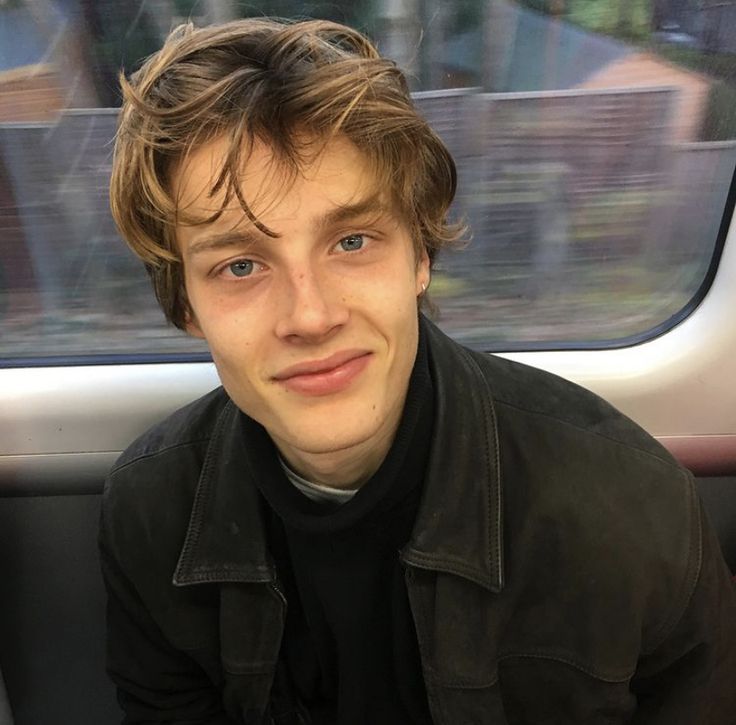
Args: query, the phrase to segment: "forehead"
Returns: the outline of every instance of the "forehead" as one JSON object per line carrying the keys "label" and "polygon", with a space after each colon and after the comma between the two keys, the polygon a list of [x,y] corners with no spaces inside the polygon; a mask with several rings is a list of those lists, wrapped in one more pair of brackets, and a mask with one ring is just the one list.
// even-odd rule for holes
{"label": "forehead", "polygon": [[[308,189],[310,206],[320,203],[329,206],[346,206],[359,200],[379,195],[379,183],[369,161],[357,147],[344,137],[337,137],[325,143],[310,139],[304,142],[305,153],[298,164],[292,165],[280,158],[269,144],[256,140],[249,151],[242,154],[234,181],[242,198],[257,219],[277,213],[281,215],[298,215],[305,200],[300,198],[299,189]],[[242,215],[243,209],[235,193],[227,200],[227,182],[215,189],[215,185],[223,170],[229,150],[230,139],[218,138],[196,148],[174,168],[171,177],[172,194],[178,211],[196,224],[221,211],[224,218]]]}

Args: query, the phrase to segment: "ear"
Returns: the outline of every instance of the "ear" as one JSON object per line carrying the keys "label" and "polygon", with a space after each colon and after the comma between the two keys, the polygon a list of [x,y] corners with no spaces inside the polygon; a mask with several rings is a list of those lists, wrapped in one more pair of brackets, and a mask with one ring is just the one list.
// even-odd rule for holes
{"label": "ear", "polygon": [[190,310],[185,311],[185,330],[189,336],[204,339],[204,334],[196,319],[195,314]]}
{"label": "ear", "polygon": [[431,278],[430,263],[429,257],[426,248],[423,247],[417,262],[416,275],[416,294],[418,297],[424,294],[429,286]]}

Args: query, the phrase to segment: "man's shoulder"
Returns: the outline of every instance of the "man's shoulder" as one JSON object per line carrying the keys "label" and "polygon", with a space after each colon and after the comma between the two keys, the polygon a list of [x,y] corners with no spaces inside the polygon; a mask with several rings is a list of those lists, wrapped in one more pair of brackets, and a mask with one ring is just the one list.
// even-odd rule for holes
{"label": "man's shoulder", "polygon": [[[535,604],[545,601],[575,601],[576,617],[559,625],[558,634],[570,657],[596,673],[625,673],[639,650],[653,651],[670,635],[690,601],[701,566],[701,521],[694,479],[658,441],[620,411],[592,392],[555,375],[502,358],[473,355],[489,384],[497,417],[505,519],[508,545],[506,562],[510,597],[524,605],[532,623]],[[580,621],[590,625],[603,638],[574,644]],[[607,640],[607,629],[619,633],[614,647]],[[518,571],[527,572],[528,578],[513,576]]]}
{"label": "man's shoulder", "polygon": [[[488,383],[496,416],[505,513],[509,531],[509,569],[535,571],[550,593],[558,585],[560,598],[570,589],[589,593],[590,603],[599,597],[631,607],[632,616],[646,610],[645,596],[659,603],[651,610],[659,614],[643,624],[648,648],[661,640],[679,618],[691,593],[699,567],[700,516],[693,477],[650,434],[599,396],[556,375],[496,356],[470,353]],[[559,565],[551,568],[550,580],[538,565],[546,569],[553,554],[559,557]],[[522,589],[528,583],[516,581]]]}
{"label": "man's shoulder", "polygon": [[108,474],[103,497],[103,512],[116,512],[116,519],[123,512],[132,519],[154,516],[157,512],[171,517],[175,509],[181,508],[180,515],[182,519],[187,517],[209,445],[218,421],[231,401],[222,388],[218,388],[174,412],[134,440],[120,456]]}
{"label": "man's shoulder", "polygon": [[[103,495],[102,510],[103,529],[107,531],[110,546],[121,551],[136,551],[135,541],[150,531],[158,531],[159,549],[180,541],[190,516],[192,503],[209,444],[218,421],[230,400],[222,388],[218,388],[176,411],[141,435],[121,454],[108,475]],[[173,549],[168,555],[174,556]]]}
{"label": "man's shoulder", "polygon": [[688,561],[692,542],[697,540],[697,496],[692,475],[653,437],[628,417],[591,391],[550,373],[499,357],[472,353],[489,385],[497,419],[502,474],[506,483],[504,490],[510,507],[537,521],[555,520],[560,527],[568,526],[580,536],[589,536],[591,551],[600,536],[629,541],[634,552],[654,551],[649,538],[663,542],[663,550],[654,555],[671,558],[674,570],[682,570]]}
{"label": "man's shoulder", "polygon": [[131,443],[123,452],[114,464],[111,474],[115,474],[130,466],[143,463],[149,459],[188,447],[200,447],[207,444],[211,438],[218,419],[230,400],[223,388],[219,387],[177,410],[150,428]]}
{"label": "man's shoulder", "polygon": [[[575,383],[547,371],[496,355],[474,351],[453,341],[432,324],[426,324],[432,363],[440,396],[463,399],[461,403],[451,405],[456,415],[467,415],[470,409],[494,422],[502,461],[509,463],[518,456],[520,464],[529,462],[535,472],[555,466],[562,477],[574,463],[597,473],[590,478],[590,485],[605,486],[621,482],[626,485],[646,469],[659,478],[680,481],[677,489],[690,488],[689,476],[666,449],[639,425],[598,395]],[[630,475],[629,480],[621,475],[625,469]],[[484,403],[470,405],[479,400]]]}
{"label": "man's shoulder", "polygon": [[563,438],[588,443],[595,451],[626,448],[639,459],[650,457],[666,467],[680,467],[670,453],[639,425],[604,399],[586,388],[552,373],[522,363],[497,356],[470,351],[489,387],[497,416],[501,422],[522,424],[526,429],[533,428]]}

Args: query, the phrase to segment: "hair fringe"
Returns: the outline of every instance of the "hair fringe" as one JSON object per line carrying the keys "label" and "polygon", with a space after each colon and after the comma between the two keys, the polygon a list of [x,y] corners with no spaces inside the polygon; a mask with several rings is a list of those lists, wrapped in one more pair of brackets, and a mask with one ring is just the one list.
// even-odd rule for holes
{"label": "hair fringe", "polygon": [[[416,112],[405,77],[395,63],[381,57],[371,42],[357,31],[331,21],[288,21],[249,19],[198,29],[188,22],[173,29],[160,51],[149,57],[129,79],[120,73],[123,102],[116,135],[110,192],[111,212],[124,240],[145,263],[166,316],[174,325],[184,328],[188,311],[181,258],[176,241],[176,224],[206,224],[217,219],[234,197],[254,226],[273,236],[252,211],[253,200],[244,199],[240,186],[241,173],[256,140],[268,144],[290,180],[337,135],[345,136],[361,151],[374,172],[376,188],[390,189],[396,209],[407,223],[417,250],[425,248],[432,262],[440,248],[456,245],[465,233],[464,224],[448,222],[447,214],[456,190],[455,164],[440,138]],[[216,138],[228,138],[228,148],[210,188],[210,197],[223,191],[225,200],[207,219],[194,218],[175,198],[170,176],[201,145]]]}

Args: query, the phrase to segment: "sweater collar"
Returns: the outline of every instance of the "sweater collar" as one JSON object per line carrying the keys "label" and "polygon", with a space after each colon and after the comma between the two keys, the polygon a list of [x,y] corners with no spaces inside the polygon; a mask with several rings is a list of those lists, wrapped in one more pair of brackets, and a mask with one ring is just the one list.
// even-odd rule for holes
{"label": "sweater collar", "polygon": [[[410,542],[402,552],[402,560],[410,566],[458,575],[495,592],[503,588],[502,509],[498,438],[495,413],[489,383],[481,369],[484,358],[456,344],[422,316],[420,322],[426,341],[435,398],[433,434],[423,494]],[[177,585],[224,581],[266,582],[275,580],[274,564],[267,550],[262,500],[252,479],[243,477],[242,448],[245,437],[243,417],[230,400],[219,415],[204,460],[186,536],[172,582]]]}

